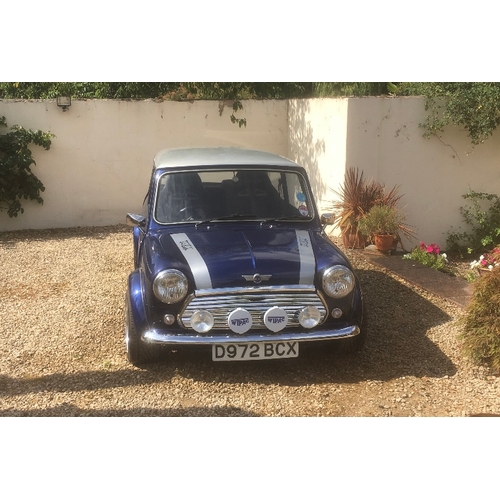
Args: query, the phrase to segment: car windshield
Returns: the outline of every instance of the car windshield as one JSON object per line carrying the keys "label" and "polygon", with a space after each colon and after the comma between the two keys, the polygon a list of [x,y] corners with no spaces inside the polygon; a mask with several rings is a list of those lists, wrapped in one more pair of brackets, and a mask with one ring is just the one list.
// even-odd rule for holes
{"label": "car windshield", "polygon": [[161,223],[200,222],[214,220],[256,220],[299,219],[310,220],[314,214],[312,205],[304,177],[296,172],[267,170],[252,168],[242,168],[237,170],[230,170],[164,173],[160,178],[157,187],[154,215],[157,222]]}

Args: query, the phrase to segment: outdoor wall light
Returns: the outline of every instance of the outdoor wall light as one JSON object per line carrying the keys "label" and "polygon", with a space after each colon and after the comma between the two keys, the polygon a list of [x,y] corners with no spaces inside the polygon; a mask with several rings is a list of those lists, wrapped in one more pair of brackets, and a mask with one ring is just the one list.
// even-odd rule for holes
{"label": "outdoor wall light", "polygon": [[71,97],[67,96],[58,96],[57,99],[57,105],[62,108],[63,111],[65,112],[70,105],[71,107]]}

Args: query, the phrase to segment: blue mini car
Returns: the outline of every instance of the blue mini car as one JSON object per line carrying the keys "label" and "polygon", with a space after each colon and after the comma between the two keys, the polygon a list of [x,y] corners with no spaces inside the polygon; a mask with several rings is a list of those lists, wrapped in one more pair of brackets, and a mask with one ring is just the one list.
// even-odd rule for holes
{"label": "blue mini car", "polygon": [[150,184],[141,214],[127,214],[127,224],[133,226],[134,270],[129,276],[126,297],[126,348],[129,361],[136,366],[156,360],[166,347],[173,349],[192,346],[206,346],[214,361],[259,360],[297,357],[304,342],[334,342],[347,352],[362,348],[366,334],[363,322],[363,303],[360,285],[347,258],[325,235],[323,228],[328,221],[328,214],[319,217],[305,169],[288,159],[264,152],[232,148],[192,148],[160,151],[155,157]]}

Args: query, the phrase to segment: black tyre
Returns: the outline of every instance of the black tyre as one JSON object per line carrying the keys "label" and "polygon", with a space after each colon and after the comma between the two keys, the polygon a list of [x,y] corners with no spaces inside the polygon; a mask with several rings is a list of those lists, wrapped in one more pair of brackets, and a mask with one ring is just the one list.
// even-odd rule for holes
{"label": "black tyre", "polygon": [[126,307],[125,330],[125,338],[127,357],[130,362],[135,366],[139,366],[158,360],[162,353],[161,347],[141,341],[140,335],[136,330],[132,317],[132,314],[130,304],[130,300],[127,296]]}
{"label": "black tyre", "polygon": [[347,338],[339,341],[338,344],[338,352],[349,354],[350,353],[354,353],[360,351],[363,347],[365,343],[367,334],[367,320],[366,311],[364,311],[363,316],[362,324],[360,333],[354,337]]}

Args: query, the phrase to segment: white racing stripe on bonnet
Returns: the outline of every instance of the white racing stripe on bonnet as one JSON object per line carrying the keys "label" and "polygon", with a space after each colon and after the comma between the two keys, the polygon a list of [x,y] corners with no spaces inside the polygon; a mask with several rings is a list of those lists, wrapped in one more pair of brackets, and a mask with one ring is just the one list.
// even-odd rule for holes
{"label": "white racing stripe on bonnet", "polygon": [[315,257],[312,245],[308,231],[302,230],[296,230],[296,234],[299,251],[300,261],[300,275],[299,284],[308,285],[314,284],[314,278],[316,266]]}
{"label": "white racing stripe on bonnet", "polygon": [[189,238],[185,233],[179,233],[170,235],[180,250],[189,265],[193,275],[197,289],[207,289],[212,288],[211,278],[206,263],[201,255]]}

